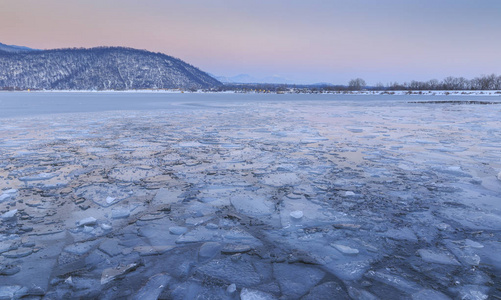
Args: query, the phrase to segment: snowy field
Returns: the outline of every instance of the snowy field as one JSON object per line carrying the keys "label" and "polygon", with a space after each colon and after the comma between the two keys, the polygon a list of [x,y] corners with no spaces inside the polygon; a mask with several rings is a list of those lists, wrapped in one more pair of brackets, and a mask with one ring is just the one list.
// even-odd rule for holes
{"label": "snowy field", "polygon": [[28,296],[32,299],[69,299],[86,298],[119,299],[475,299],[501,299],[501,98],[480,96],[358,95],[308,95],[84,93],[0,93],[0,298]]}

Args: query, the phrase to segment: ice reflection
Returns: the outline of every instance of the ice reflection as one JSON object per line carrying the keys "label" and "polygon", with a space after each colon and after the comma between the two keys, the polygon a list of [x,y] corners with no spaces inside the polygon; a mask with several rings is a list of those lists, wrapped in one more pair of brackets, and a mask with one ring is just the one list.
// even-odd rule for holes
{"label": "ice reflection", "polygon": [[483,105],[424,104],[401,102],[373,102],[365,106],[358,102],[287,101],[254,103],[246,97],[246,101],[197,103],[188,109],[83,113],[4,119],[0,128],[0,297],[66,298],[259,299],[342,299],[435,298],[485,299],[488,295],[500,298],[501,252],[501,162],[497,153],[501,146],[499,123],[500,108]]}

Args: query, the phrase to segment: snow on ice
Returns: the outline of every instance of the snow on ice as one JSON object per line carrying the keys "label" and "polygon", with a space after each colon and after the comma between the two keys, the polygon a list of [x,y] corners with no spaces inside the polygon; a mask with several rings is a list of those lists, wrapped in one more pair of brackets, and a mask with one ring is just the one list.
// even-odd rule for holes
{"label": "snow on ice", "polygon": [[[477,299],[501,298],[501,211],[500,106],[412,102],[426,102],[428,96],[365,96],[335,95],[320,97],[308,95],[241,96],[237,95],[181,95],[189,100],[170,102],[170,94],[163,94],[164,109],[109,111],[2,118],[0,129],[0,298],[19,298],[192,299]],[[153,95],[133,94],[137,101]]]}

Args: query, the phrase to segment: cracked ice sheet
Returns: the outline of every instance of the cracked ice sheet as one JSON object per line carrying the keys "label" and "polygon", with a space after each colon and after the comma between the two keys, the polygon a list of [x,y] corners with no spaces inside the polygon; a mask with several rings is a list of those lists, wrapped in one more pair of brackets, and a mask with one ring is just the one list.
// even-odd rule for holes
{"label": "cracked ice sheet", "polygon": [[[268,273],[259,266],[275,263],[286,263],[298,269],[322,270],[339,283],[344,292],[400,298],[429,293],[453,298],[476,292],[497,293],[488,287],[499,285],[499,259],[491,253],[498,253],[501,184],[497,177],[501,169],[498,152],[501,147],[499,129],[499,108],[485,106],[425,105],[409,104],[404,101],[309,101],[225,102],[212,99],[212,109],[196,106],[162,111],[106,112],[3,119],[0,129],[0,214],[8,216],[1,223],[2,253],[0,257],[0,276],[11,286],[24,285],[22,277],[51,274],[32,281],[51,297],[66,295],[89,298],[103,293],[110,299],[150,293],[168,298],[183,291],[180,287],[204,280],[222,285],[212,289],[199,286],[198,293],[225,293],[226,287],[237,281],[236,293],[252,290],[278,298],[292,295],[290,291],[280,291],[294,279]],[[262,271],[258,280],[248,282],[217,268],[222,260],[232,270],[242,264],[256,267],[250,272]],[[207,261],[196,255],[204,242],[219,244]],[[126,270],[100,286],[99,281],[111,270]],[[29,268],[41,257],[45,257],[37,269]],[[161,279],[163,290],[149,286]],[[315,287],[309,285],[300,291],[303,296]],[[212,266],[218,272],[198,272]],[[457,281],[461,286],[452,288],[450,284]]]}

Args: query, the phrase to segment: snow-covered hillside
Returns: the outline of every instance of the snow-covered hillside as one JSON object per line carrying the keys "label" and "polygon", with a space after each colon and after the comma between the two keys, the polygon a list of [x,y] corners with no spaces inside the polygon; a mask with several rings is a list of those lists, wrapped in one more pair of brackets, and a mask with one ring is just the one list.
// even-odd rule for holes
{"label": "snow-covered hillside", "polygon": [[138,89],[154,89],[177,88],[192,89],[211,88],[222,84],[204,72],[180,60],[164,54],[135,49],[118,47],[110,48],[99,47],[90,49],[63,49],[15,53],[0,51],[0,88],[40,89],[61,90],[100,90],[113,89],[117,90]]}
{"label": "snow-covered hillside", "polygon": [[40,51],[38,49],[34,49],[22,46],[10,45],[8,45],[0,43],[0,51],[16,53],[19,52],[36,51]]}

